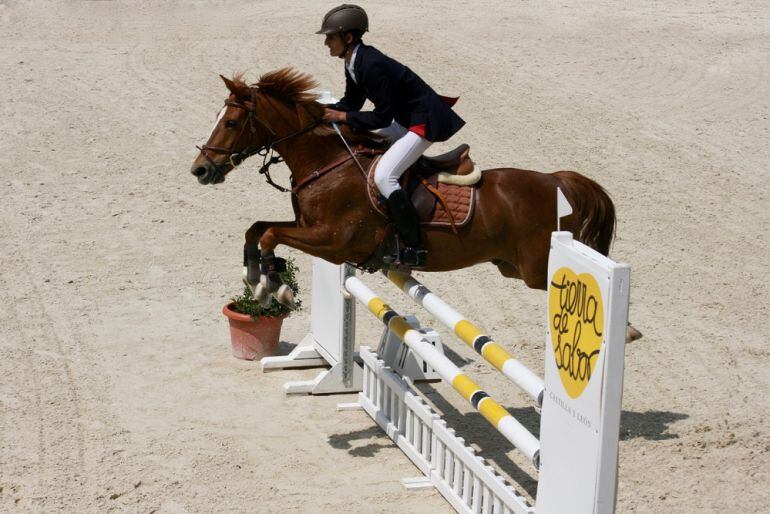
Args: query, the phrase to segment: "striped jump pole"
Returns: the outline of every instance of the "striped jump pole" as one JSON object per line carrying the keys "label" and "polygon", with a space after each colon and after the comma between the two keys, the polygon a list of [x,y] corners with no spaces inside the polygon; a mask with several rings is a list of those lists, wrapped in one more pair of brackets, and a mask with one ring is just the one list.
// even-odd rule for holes
{"label": "striped jump pole", "polygon": [[429,342],[411,325],[393,310],[361,281],[355,277],[350,277],[345,280],[345,289],[363,304],[413,351],[432,368],[463,397],[491,424],[517,448],[527,456],[536,468],[539,468],[540,441],[532,434],[504,408],[493,399]]}
{"label": "striped jump pole", "polygon": [[459,338],[478,353],[536,401],[538,405],[542,405],[544,392],[544,381],[523,364],[515,358],[489,336],[458,312],[425,286],[410,275],[391,271],[386,273],[387,278],[419,305],[441,321],[445,326],[454,331]]}

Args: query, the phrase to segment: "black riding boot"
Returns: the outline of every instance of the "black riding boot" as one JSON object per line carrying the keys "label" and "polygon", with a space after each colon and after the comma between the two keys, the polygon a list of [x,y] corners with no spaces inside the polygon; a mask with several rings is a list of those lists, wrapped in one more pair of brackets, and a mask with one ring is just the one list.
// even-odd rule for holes
{"label": "black riding boot", "polygon": [[425,265],[427,253],[422,244],[419,223],[419,215],[406,194],[401,188],[391,194],[387,199],[392,224],[400,235],[404,245],[400,249],[400,254],[393,262],[412,267],[421,267]]}

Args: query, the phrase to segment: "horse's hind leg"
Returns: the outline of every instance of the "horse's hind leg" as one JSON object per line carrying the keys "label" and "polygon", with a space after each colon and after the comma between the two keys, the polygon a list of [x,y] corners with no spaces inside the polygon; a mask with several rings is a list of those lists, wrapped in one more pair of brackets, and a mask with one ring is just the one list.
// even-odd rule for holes
{"label": "horse's hind leg", "polygon": [[520,244],[516,261],[520,276],[527,286],[533,289],[539,289],[543,290],[547,289],[548,275],[548,264],[550,248],[550,232],[542,234],[540,237],[533,237]]}
{"label": "horse's hind leg", "polygon": [[637,340],[642,338],[643,334],[637,329],[633,326],[629,322],[627,326],[626,343],[630,343]]}
{"label": "horse's hind leg", "polygon": [[512,263],[508,261],[501,259],[493,259],[491,262],[495,265],[503,276],[507,278],[521,279],[518,268]]}
{"label": "horse's hind leg", "polygon": [[550,250],[549,242],[545,247],[545,254],[542,250],[542,245],[532,245],[523,250],[518,251],[506,258],[502,258],[492,259],[491,261],[498,269],[503,276],[507,278],[522,279],[528,287],[535,289],[545,289],[547,280],[548,251]]}

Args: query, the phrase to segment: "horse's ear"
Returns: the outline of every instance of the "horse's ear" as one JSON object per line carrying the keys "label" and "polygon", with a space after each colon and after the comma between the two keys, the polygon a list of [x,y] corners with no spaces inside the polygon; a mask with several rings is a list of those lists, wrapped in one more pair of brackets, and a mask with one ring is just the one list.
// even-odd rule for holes
{"label": "horse's ear", "polygon": [[231,80],[220,74],[220,77],[224,82],[226,86],[231,92],[232,93],[237,96],[239,94],[239,90],[237,85]]}

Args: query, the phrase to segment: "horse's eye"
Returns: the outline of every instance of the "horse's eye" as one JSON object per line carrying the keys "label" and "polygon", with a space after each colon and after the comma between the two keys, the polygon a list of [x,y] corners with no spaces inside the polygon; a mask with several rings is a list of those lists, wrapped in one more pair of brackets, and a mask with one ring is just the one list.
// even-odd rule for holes
{"label": "horse's eye", "polygon": [[235,120],[228,120],[225,124],[226,128],[230,129],[235,128],[238,124],[239,123]]}

